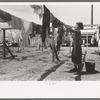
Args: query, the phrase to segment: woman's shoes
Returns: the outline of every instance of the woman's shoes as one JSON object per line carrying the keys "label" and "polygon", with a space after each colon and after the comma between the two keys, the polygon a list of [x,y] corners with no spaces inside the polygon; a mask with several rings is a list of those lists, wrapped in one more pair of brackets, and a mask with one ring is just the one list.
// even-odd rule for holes
{"label": "woman's shoes", "polygon": [[76,81],[81,81],[81,76],[79,75],[78,74],[75,78]]}

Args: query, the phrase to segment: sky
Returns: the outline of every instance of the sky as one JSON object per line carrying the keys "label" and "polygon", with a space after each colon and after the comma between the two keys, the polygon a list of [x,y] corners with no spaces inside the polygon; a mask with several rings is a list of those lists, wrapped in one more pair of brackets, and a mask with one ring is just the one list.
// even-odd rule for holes
{"label": "sky", "polygon": [[47,7],[52,10],[50,11],[53,12],[56,17],[57,15],[58,19],[60,19],[67,24],[72,25],[73,25],[77,22],[82,22],[86,24],[90,24],[90,20],[91,16],[90,17],[91,12],[90,14],[90,7],[92,6],[88,5],[48,5]]}
{"label": "sky", "polygon": [[[82,4],[71,4],[67,5],[69,4],[65,5],[67,4],[59,5],[47,5],[48,8],[52,10],[51,11],[56,15],[54,16],[58,16],[59,20],[60,19],[67,24],[71,25],[75,25],[76,22],[83,22],[83,24],[91,24],[91,4],[85,4],[87,5],[80,3]],[[100,24],[100,3],[98,4],[93,4],[93,23],[96,24]]]}
{"label": "sky", "polygon": [[[59,4],[55,3],[56,4],[51,4],[47,3],[49,4],[45,4],[48,9],[49,9],[52,14],[53,12],[53,15],[66,24],[71,25],[75,25],[76,22],[83,22],[83,24],[91,24],[91,4],[85,4],[79,3],[81,4],[77,3],[79,4],[74,3],[76,4],[69,4],[65,3],[61,4],[63,3]],[[0,5],[0,9],[1,8],[16,15],[16,16],[21,17],[29,21],[31,21],[35,22],[39,24],[41,23],[42,25],[42,21],[39,18],[39,17],[35,15],[34,17],[33,14],[33,10],[29,8],[29,5],[17,5],[13,4],[15,5]],[[100,24],[100,12],[99,14],[100,8],[100,3],[98,4],[93,4],[94,6],[94,10],[93,8],[94,13],[93,18],[94,18],[93,23],[96,24]]]}

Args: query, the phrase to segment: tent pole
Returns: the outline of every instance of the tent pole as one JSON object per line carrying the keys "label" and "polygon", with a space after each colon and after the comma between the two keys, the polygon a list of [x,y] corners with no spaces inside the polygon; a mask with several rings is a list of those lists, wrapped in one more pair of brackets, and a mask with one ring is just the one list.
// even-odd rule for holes
{"label": "tent pole", "polygon": [[52,62],[56,61],[55,60],[54,57],[54,31],[55,27],[53,25],[52,29],[53,27],[53,32],[52,43]]}

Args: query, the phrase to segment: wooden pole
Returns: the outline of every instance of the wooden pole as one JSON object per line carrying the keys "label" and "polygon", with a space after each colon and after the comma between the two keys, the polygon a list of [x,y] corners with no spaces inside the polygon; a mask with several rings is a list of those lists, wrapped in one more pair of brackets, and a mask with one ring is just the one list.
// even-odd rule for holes
{"label": "wooden pole", "polygon": [[20,48],[19,43],[19,38],[18,41],[18,53],[20,51],[19,48]]}
{"label": "wooden pole", "polygon": [[100,37],[100,28],[96,31],[98,31],[98,39],[99,37],[98,42],[98,52],[100,47],[99,48],[100,43],[99,45]]}
{"label": "wooden pole", "polygon": [[53,26],[52,28],[53,32],[52,36],[53,34],[52,39],[52,62],[54,62],[55,61],[54,56],[54,31],[55,27]]}
{"label": "wooden pole", "polygon": [[5,55],[5,29],[3,29],[3,58],[5,59],[6,58]]}
{"label": "wooden pole", "polygon": [[69,51],[71,55],[71,33],[70,35],[70,50]]}
{"label": "wooden pole", "polygon": [[87,35],[87,48],[88,46],[88,33]]}
{"label": "wooden pole", "polygon": [[[93,5],[91,5],[91,25],[94,25],[93,24]],[[94,26],[90,26],[92,27]]]}

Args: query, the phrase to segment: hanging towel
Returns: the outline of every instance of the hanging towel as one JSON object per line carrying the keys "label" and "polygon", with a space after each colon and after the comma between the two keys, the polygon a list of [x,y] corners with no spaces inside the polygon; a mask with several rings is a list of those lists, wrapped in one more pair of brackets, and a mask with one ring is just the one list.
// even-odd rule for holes
{"label": "hanging towel", "polygon": [[13,29],[17,29],[21,30],[22,29],[21,24],[22,23],[21,19],[12,15],[12,17],[11,15],[12,20],[6,22],[10,25],[8,26],[12,26]]}
{"label": "hanging towel", "polygon": [[13,18],[12,17],[9,13],[5,12],[2,10],[0,10],[0,17],[4,22],[9,21]]}
{"label": "hanging towel", "polygon": [[43,17],[42,30],[41,36],[42,38],[42,42],[45,42],[46,35],[46,31],[50,26],[50,12],[46,7],[44,4],[44,12]]}
{"label": "hanging towel", "polygon": [[30,5],[30,7],[34,9],[34,13],[38,14],[40,19],[43,17],[44,9],[43,5]]}

